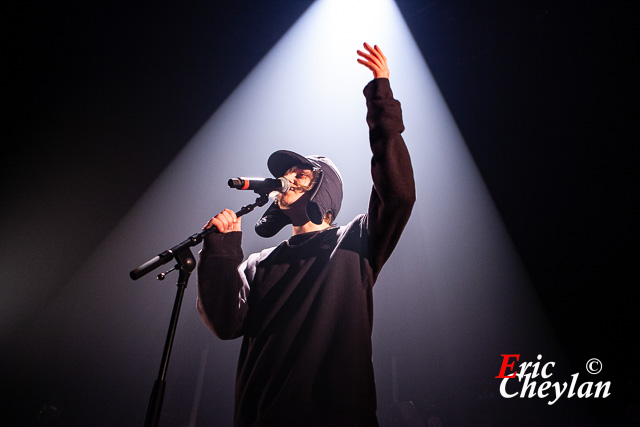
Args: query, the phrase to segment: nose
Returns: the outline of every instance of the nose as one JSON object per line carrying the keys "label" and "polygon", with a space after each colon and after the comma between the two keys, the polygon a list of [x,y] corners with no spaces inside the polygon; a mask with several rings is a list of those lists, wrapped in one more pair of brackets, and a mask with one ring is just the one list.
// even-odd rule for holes
{"label": "nose", "polygon": [[292,185],[294,183],[295,175],[294,173],[290,173],[283,176],[283,177],[289,181]]}

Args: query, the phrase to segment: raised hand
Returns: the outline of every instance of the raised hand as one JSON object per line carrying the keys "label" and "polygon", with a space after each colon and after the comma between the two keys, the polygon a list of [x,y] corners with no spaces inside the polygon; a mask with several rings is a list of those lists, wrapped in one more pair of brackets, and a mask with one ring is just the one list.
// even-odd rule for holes
{"label": "raised hand", "polygon": [[357,49],[357,54],[362,57],[357,59],[358,62],[368,68],[373,72],[374,78],[389,78],[390,73],[387,64],[387,60],[380,48],[376,45],[372,48],[368,43],[363,43],[367,53]]}

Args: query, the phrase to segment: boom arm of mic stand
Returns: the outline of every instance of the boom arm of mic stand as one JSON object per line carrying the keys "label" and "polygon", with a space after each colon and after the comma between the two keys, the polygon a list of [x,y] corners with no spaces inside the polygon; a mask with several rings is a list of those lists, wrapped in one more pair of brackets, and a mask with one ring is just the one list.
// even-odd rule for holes
{"label": "boom arm of mic stand", "polygon": [[[219,232],[216,227],[211,227],[199,233],[194,234],[182,242],[170,249],[164,251],[158,255],[139,266],[130,272],[131,279],[136,280],[141,277],[172,260],[178,252],[201,243],[205,236],[215,232]],[[267,203],[269,199],[267,194],[259,194],[255,202],[251,204],[243,206],[240,210],[236,212],[236,216],[240,217],[252,211],[257,207],[261,207]]]}

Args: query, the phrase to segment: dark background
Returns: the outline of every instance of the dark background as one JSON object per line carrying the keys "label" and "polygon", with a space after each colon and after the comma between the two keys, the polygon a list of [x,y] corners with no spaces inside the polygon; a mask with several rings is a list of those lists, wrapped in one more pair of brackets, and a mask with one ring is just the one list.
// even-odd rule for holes
{"label": "dark background", "polygon": [[[638,355],[633,349],[638,329],[635,264],[637,257],[636,123],[637,118],[635,82],[638,46],[629,3],[582,1],[400,1],[396,1],[434,76],[481,173],[568,359],[580,364],[598,348],[598,357],[612,366],[627,366],[614,376],[615,395],[595,410],[598,425],[638,421]],[[23,291],[31,293],[30,306],[13,317],[3,313],[4,357],[21,354],[12,345],[75,270],[259,60],[312,2],[306,1],[237,1],[191,3],[27,2],[9,9],[7,102],[9,135],[6,140],[2,181],[5,187],[2,220],[6,224],[27,213],[32,227],[19,235],[9,235],[2,244],[20,260],[3,270],[27,274],[36,257],[46,264],[50,253],[62,251],[68,254],[58,276]],[[19,402],[9,414],[33,409],[29,391],[18,387]],[[9,378],[23,384],[39,382],[15,370]],[[45,209],[52,203],[63,207],[58,212]],[[64,236],[52,243],[41,236]]]}

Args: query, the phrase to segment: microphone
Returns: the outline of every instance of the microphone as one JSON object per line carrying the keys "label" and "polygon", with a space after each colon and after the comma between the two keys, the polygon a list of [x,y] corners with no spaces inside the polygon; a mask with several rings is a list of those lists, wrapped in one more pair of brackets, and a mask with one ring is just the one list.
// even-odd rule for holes
{"label": "microphone", "polygon": [[267,194],[276,191],[284,193],[290,189],[290,184],[288,180],[282,177],[280,178],[260,178],[236,177],[228,180],[228,187],[240,190],[252,190],[256,193],[261,194]]}

